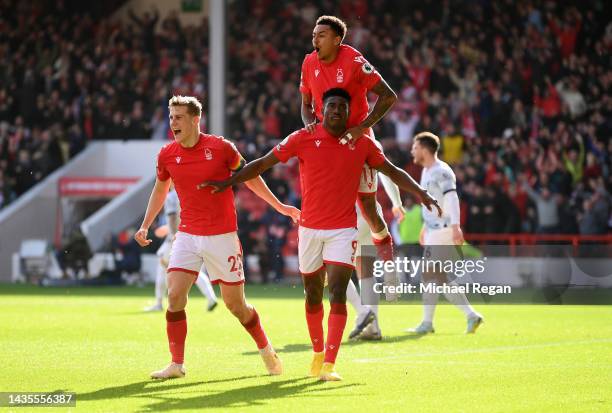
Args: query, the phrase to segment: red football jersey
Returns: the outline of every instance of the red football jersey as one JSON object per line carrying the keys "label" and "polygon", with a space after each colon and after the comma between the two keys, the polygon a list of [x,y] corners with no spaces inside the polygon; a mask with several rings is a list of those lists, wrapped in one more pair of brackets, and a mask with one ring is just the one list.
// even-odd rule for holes
{"label": "red football jersey", "polygon": [[302,66],[300,85],[300,92],[312,95],[316,117],[322,122],[322,96],[328,90],[334,88],[344,88],[351,96],[349,119],[347,123],[347,128],[355,126],[362,122],[367,116],[369,109],[367,98],[367,91],[373,87],[382,78],[379,74],[365,58],[355,49],[344,44],[339,47],[338,55],[335,60],[328,64],[319,60],[315,51],[307,55],[304,60]]}
{"label": "red football jersey", "polygon": [[275,155],[282,163],[293,157],[297,157],[299,161],[302,196],[301,226],[313,229],[335,229],[357,227],[355,204],[361,176],[365,162],[374,168],[385,162],[385,157],[377,142],[370,139],[360,139],[350,145],[341,145],[338,138],[328,133],[320,123],[312,134],[303,129],[297,131],[288,136],[273,149]]}
{"label": "red football jersey", "polygon": [[159,151],[157,165],[157,178],[164,181],[171,177],[174,183],[181,207],[179,231],[195,235],[217,235],[237,231],[237,219],[233,192],[230,187],[224,192],[212,194],[212,187],[197,189],[197,184],[207,180],[217,181],[229,178],[232,171],[240,165],[241,156],[234,144],[219,136],[205,134],[201,133],[197,144],[191,148],[184,148],[176,142],[169,143]]}

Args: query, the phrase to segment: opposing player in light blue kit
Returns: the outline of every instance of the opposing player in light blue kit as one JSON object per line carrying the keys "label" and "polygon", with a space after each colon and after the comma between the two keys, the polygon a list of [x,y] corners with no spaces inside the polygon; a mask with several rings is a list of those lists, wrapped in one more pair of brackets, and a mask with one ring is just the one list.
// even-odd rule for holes
{"label": "opposing player in light blue kit", "polygon": [[[411,153],[415,163],[423,167],[420,184],[441,205],[444,212],[442,217],[423,208],[422,212],[423,218],[423,226],[420,237],[420,243],[426,247],[462,245],[465,241],[460,226],[460,216],[459,201],[456,189],[456,180],[455,175],[449,165],[439,159],[437,155],[441,143],[437,136],[429,132],[423,132],[415,135]],[[463,293],[445,293],[445,298],[466,314],[467,328],[466,333],[474,333],[483,321],[483,317],[474,310]],[[414,328],[408,329],[407,332],[418,334],[434,333],[433,321],[435,310],[438,300],[438,292],[423,292],[424,315],[421,324]],[[422,273],[422,283],[449,283],[446,274]],[[438,251],[445,252],[446,248],[439,248]]]}

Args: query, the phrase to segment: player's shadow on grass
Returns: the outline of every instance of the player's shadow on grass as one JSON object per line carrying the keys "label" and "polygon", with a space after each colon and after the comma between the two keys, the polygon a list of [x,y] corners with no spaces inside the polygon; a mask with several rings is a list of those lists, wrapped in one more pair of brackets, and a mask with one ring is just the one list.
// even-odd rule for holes
{"label": "player's shadow on grass", "polygon": [[335,397],[336,393],[329,394],[325,392],[364,385],[362,383],[340,384],[327,383],[311,378],[301,377],[255,385],[207,394],[201,394],[195,397],[183,398],[172,397],[171,392],[142,397],[154,398],[160,400],[144,407],[141,411],[145,412],[164,411],[172,411],[188,409],[227,408],[236,408],[243,409],[254,406],[264,406],[272,399],[303,397]]}
{"label": "player's shadow on grass", "polygon": [[202,385],[237,381],[260,377],[256,375],[225,379],[194,382],[186,382],[162,380],[148,380],[119,386],[115,386],[101,389],[87,393],[77,393],[78,402],[87,401],[113,399],[120,397],[127,397],[142,396],[151,397],[151,395],[156,393],[189,388]]}
{"label": "player's shadow on grass", "polygon": [[[424,337],[424,335],[420,335],[402,334],[404,335],[392,336],[384,336],[382,340],[378,341],[366,340],[349,341],[345,339],[342,343],[342,346],[348,345],[349,346],[369,344],[376,345],[380,345],[389,344],[407,341],[412,341],[420,339]],[[312,351],[312,345],[305,343],[301,344],[288,344],[283,347],[274,347],[278,353],[286,353],[307,352]],[[249,351],[241,353],[243,355],[258,355],[259,351]]]}
{"label": "player's shadow on grass", "polygon": [[378,341],[368,340],[359,340],[345,341],[341,344],[351,346],[370,344],[379,345],[391,344],[408,341],[412,341],[419,340],[427,335],[421,334],[412,334],[406,333],[401,335],[389,336],[383,336],[383,339]]}
{"label": "player's shadow on grass", "polygon": [[[304,343],[305,344],[299,343],[301,344],[288,344],[283,347],[276,347],[275,345],[275,350],[279,353],[291,353],[311,351],[313,345]],[[242,353],[242,355],[259,355],[259,351],[247,351]]]}

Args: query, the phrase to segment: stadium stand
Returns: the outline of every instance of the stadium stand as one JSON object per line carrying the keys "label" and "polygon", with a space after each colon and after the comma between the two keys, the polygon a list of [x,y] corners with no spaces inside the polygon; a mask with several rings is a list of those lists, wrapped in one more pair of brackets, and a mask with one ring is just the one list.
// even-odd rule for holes
{"label": "stadium stand", "polygon": [[457,1],[438,2],[369,1],[309,2],[304,5],[293,2],[241,1],[229,10],[232,30],[230,97],[231,136],[239,137],[246,154],[257,157],[259,134],[272,139],[284,136],[300,123],[296,92],[303,55],[310,51],[309,40],[315,18],[324,12],[345,17],[350,28],[346,42],[359,48],[398,93],[400,100],[393,110],[375,129],[378,138],[383,140],[386,154],[417,177],[421,172],[411,163],[409,149],[413,134],[430,129],[442,138],[442,158],[453,166],[458,177],[465,229],[474,233],[533,233],[600,234],[609,232],[612,182],[610,178],[612,134],[610,50],[612,46],[612,25],[600,17],[602,4],[595,2],[580,3],[580,7],[538,1],[506,2],[476,2],[467,7]]}

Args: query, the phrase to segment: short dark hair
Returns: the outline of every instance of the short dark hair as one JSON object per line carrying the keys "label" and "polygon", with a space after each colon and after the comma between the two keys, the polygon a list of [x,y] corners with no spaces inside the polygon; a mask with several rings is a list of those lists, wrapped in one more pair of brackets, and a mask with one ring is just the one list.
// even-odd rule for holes
{"label": "short dark hair", "polygon": [[439,137],[434,134],[430,132],[421,132],[414,137],[414,140],[429,150],[432,154],[436,154],[440,147],[440,141]]}
{"label": "short dark hair", "polygon": [[346,99],[349,104],[351,100],[350,94],[344,89],[340,88],[331,88],[333,89],[329,89],[323,94],[322,98],[323,104],[328,98],[333,97],[340,97]]}
{"label": "short dark hair", "polygon": [[341,41],[343,41],[347,31],[347,27],[345,22],[338,17],[325,15],[319,17],[316,22],[316,25],[327,25],[331,27],[337,35],[341,37]]}

